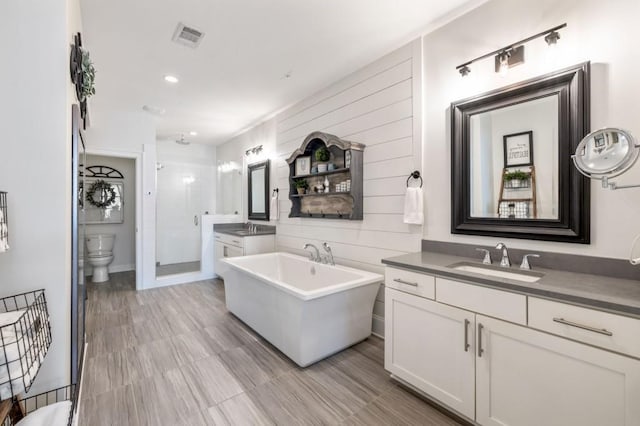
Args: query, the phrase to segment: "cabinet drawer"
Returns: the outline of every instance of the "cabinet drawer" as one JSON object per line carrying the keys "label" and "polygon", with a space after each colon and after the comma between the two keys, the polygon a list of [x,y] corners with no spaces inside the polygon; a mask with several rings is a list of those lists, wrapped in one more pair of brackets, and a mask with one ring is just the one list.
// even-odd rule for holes
{"label": "cabinet drawer", "polygon": [[227,234],[217,233],[215,233],[215,239],[217,242],[221,242],[228,245],[232,245],[238,247],[243,247],[243,238]]}
{"label": "cabinet drawer", "polygon": [[454,306],[519,324],[526,325],[527,313],[527,303],[526,296],[508,292],[455,281],[438,277],[436,280],[436,300]]}
{"label": "cabinet drawer", "polygon": [[395,268],[387,267],[385,269],[385,286],[431,299],[434,299],[435,291],[435,277],[428,275]]}
{"label": "cabinet drawer", "polygon": [[538,329],[603,348],[640,358],[640,320],[578,306],[548,300],[529,297],[529,326]]}

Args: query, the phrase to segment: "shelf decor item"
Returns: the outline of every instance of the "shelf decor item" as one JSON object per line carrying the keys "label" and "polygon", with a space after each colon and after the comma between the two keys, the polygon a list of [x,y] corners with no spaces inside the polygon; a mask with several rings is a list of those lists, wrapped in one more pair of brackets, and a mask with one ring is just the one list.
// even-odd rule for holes
{"label": "shelf decor item", "polygon": [[293,182],[298,194],[300,195],[305,194],[306,190],[310,187],[309,186],[308,182],[304,179],[300,178],[301,179],[294,179]]}
{"label": "shelf decor item", "polygon": [[318,170],[320,173],[328,171],[328,162],[330,158],[330,153],[326,146],[321,146],[317,148],[314,154],[316,162],[317,162]]}
{"label": "shelf decor item", "polygon": [[[343,140],[333,135],[321,132],[313,132],[306,137],[299,148],[294,151],[286,161],[289,165],[291,211],[288,217],[296,217],[349,220],[363,220],[363,151],[365,146],[359,143]],[[311,181],[314,191],[303,193],[298,193],[297,180],[302,177],[298,173],[298,160],[310,156],[314,161],[313,166],[318,166],[318,177],[313,177]],[[325,168],[321,168],[323,161],[327,162],[331,160],[334,167],[329,170],[328,163],[324,163]],[[345,152],[349,152],[349,163],[344,163]],[[350,182],[349,187],[345,182]]]}
{"label": "shelf decor item", "polygon": [[504,153],[504,167],[533,165],[533,142],[532,131],[528,131],[506,135],[503,136]]}
{"label": "shelf decor item", "polygon": [[106,209],[116,202],[116,192],[111,184],[103,180],[99,179],[92,183],[87,190],[86,195],[86,200],[92,205],[102,209]]}
{"label": "shelf decor item", "polygon": [[529,182],[530,182],[531,174],[520,170],[513,171],[509,171],[504,174],[505,188],[515,189],[520,188],[526,188],[530,187]]}
{"label": "shelf decor item", "polygon": [[296,159],[295,166],[295,175],[298,176],[303,175],[307,175],[311,174],[311,156],[303,156]]}

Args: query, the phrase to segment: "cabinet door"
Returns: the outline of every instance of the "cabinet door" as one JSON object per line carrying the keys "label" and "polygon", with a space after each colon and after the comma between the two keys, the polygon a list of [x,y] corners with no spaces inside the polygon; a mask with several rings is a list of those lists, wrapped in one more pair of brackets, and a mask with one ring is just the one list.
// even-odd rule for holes
{"label": "cabinet door", "polygon": [[225,272],[228,268],[228,266],[220,261],[220,259],[228,257],[232,257],[243,256],[244,252],[243,248],[225,244],[221,242],[215,242],[215,255],[214,270],[215,274],[223,278]]}
{"label": "cabinet door", "polygon": [[423,298],[387,288],[385,292],[385,368],[393,374],[464,415],[474,419],[474,314],[463,310],[434,302]]}
{"label": "cabinet door", "polygon": [[554,426],[592,426],[640,425],[640,361],[527,328],[477,315],[477,357],[476,362],[477,422],[483,425]]}

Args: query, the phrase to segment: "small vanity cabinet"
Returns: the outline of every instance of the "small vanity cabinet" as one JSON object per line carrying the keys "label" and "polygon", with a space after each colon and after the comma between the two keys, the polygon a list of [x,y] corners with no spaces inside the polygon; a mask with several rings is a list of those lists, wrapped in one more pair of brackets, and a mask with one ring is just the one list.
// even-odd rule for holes
{"label": "small vanity cabinet", "polygon": [[[300,148],[296,149],[287,160],[289,167],[289,195],[292,205],[289,217],[298,217],[336,219],[363,220],[363,152],[365,145],[340,139],[336,136],[321,132],[313,132],[305,138]],[[315,157],[315,152],[321,149],[327,149],[331,155],[328,163],[332,165],[330,170],[318,171],[318,162]],[[308,187],[304,193],[298,193],[295,183],[305,181]],[[328,187],[324,186],[328,181]],[[327,166],[325,162],[320,163]]]}
{"label": "small vanity cabinet", "polygon": [[[426,395],[481,425],[559,425],[628,426],[640,424],[640,343],[640,319],[496,289],[443,277],[424,274],[393,267],[385,267],[385,367],[395,378],[412,386]],[[433,284],[433,292],[424,292],[425,281]]]}
{"label": "small vanity cabinet", "polygon": [[214,270],[216,275],[224,278],[224,274],[228,267],[220,260],[224,258],[272,252],[275,250],[275,234],[263,235],[251,235],[242,237],[231,234],[215,232],[215,255]]}

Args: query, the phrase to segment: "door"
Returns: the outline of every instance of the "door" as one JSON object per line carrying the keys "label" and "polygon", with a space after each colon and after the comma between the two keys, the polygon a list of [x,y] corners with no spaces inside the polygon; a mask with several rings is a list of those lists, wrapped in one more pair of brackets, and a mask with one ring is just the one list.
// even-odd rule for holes
{"label": "door", "polygon": [[397,377],[402,379],[469,418],[473,419],[475,414],[474,395],[474,336],[475,322],[473,313],[392,289],[386,287],[385,294],[385,368]]}
{"label": "door", "polygon": [[477,315],[477,357],[476,362],[477,422],[483,425],[554,426],[617,426],[640,425],[640,361],[509,323]]}

